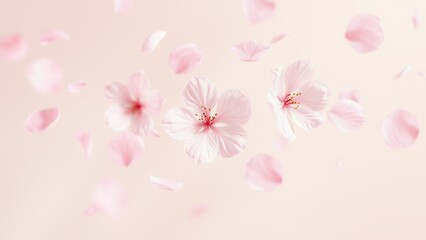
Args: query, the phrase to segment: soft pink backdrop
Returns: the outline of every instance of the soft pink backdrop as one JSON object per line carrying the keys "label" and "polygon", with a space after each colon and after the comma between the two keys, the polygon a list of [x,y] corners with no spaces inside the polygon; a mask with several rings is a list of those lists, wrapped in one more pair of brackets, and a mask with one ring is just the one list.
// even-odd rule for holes
{"label": "soft pink backdrop", "polygon": [[[31,239],[41,240],[94,239],[212,239],[319,239],[336,240],[383,239],[392,240],[409,239],[426,239],[426,138],[422,130],[426,126],[425,95],[426,80],[417,76],[417,71],[426,71],[426,25],[414,31],[410,20],[415,9],[426,16],[426,2],[418,0],[329,0],[325,1],[293,0],[278,0],[276,11],[271,19],[262,24],[252,25],[242,16],[241,0],[154,0],[135,0],[135,7],[127,13],[115,14],[113,1],[55,0],[15,0],[0,2],[0,35],[21,32],[29,44],[29,54],[17,63],[0,61],[1,158],[0,179],[0,239],[10,240]],[[197,165],[185,154],[182,142],[171,139],[158,123],[169,108],[183,105],[182,90],[193,75],[206,77],[215,82],[220,92],[236,88],[251,98],[252,116],[246,127],[249,137],[246,151],[230,159],[218,157],[212,164]],[[311,133],[297,130],[298,139],[285,151],[273,149],[272,145],[278,134],[273,115],[267,106],[265,97],[272,80],[271,70],[279,65],[286,65],[298,59],[310,59],[315,67],[316,77],[332,89],[334,103],[340,90],[352,86],[360,91],[368,122],[353,134],[343,133],[327,122]],[[106,149],[107,141],[116,134],[105,125],[103,115],[109,104],[104,96],[103,87],[111,82],[124,80],[128,75],[143,68],[153,85],[161,91],[167,100],[156,122],[162,138],[145,137],[146,155],[127,169],[109,160]],[[43,95],[35,91],[27,81],[25,71],[28,64],[39,57],[51,57],[64,68],[66,82],[87,81],[87,86],[80,94],[70,94],[64,89],[55,95]],[[377,51],[362,56],[350,47],[343,36],[348,21],[357,13],[373,13],[381,19],[385,40]],[[93,187],[104,177],[111,177],[120,181],[128,192],[129,202],[123,216],[115,217],[102,215],[84,216]],[[268,194],[252,191],[244,180],[245,164],[253,156],[263,151],[280,159],[284,166],[284,184]],[[420,133],[413,147],[395,151],[385,145],[381,132],[381,122],[395,108],[403,108],[416,115],[420,123]],[[167,54],[177,46],[192,42],[198,44],[206,55],[202,65],[190,73],[176,76],[167,65]],[[241,41],[253,38],[265,43],[281,31],[291,32],[292,36],[273,46],[273,50],[257,63],[242,63],[229,48]],[[25,117],[33,111],[57,105],[61,115],[60,120],[44,133],[29,133],[24,126]],[[183,190],[167,193],[151,185],[148,174],[179,179],[184,183]],[[143,54],[138,51],[146,35],[158,30],[169,33],[153,53]],[[38,46],[41,33],[52,28],[62,28],[71,38],[45,47]],[[87,159],[74,136],[79,129],[85,129],[93,135],[93,154]],[[191,217],[191,209],[199,205],[208,206],[207,214],[197,218]],[[414,68],[404,79],[396,81],[392,77],[410,63]],[[340,173],[337,166],[340,160],[345,169]]]}

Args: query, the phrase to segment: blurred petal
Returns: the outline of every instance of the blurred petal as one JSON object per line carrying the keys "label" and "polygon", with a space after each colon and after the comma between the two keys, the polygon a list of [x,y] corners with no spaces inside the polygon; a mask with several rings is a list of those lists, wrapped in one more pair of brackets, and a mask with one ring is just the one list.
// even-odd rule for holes
{"label": "blurred petal", "polygon": [[240,92],[235,90],[228,90],[221,95],[218,100],[217,105],[217,117],[215,121],[217,123],[222,122],[220,123],[231,124],[244,125],[249,121],[251,113],[250,104],[250,99],[244,95]]}
{"label": "blurred petal", "polygon": [[105,113],[105,117],[106,123],[109,127],[115,131],[121,131],[125,130],[130,126],[132,122],[132,116],[127,114],[127,110],[121,107],[121,105],[117,104],[113,104],[113,105],[109,107]]}
{"label": "blurred petal", "polygon": [[27,70],[27,76],[31,84],[39,91],[45,93],[50,93],[57,92],[62,87],[64,74],[62,68],[55,62],[51,60],[46,58],[42,58],[35,61],[30,64]]}
{"label": "blurred petal", "polygon": [[68,91],[71,93],[77,93],[81,91],[82,89],[86,87],[87,83],[82,81],[77,81],[79,82],[74,82],[69,84],[68,87]]}
{"label": "blurred petal", "polygon": [[193,44],[187,44],[174,49],[170,54],[168,60],[169,67],[177,74],[182,74],[191,71],[202,63],[204,56],[201,50],[197,45]]}
{"label": "blurred petal", "polygon": [[50,108],[41,110],[30,114],[27,118],[25,122],[26,127],[28,131],[35,132],[41,132],[45,130],[53,124],[59,119],[59,112],[57,108],[56,107],[54,108]]}
{"label": "blurred petal", "polygon": [[62,30],[58,29],[53,29],[44,33],[41,38],[40,42],[41,46],[45,46],[56,41],[61,40],[69,40],[69,35]]}
{"label": "blurred petal", "polygon": [[141,139],[134,135],[123,133],[116,137],[111,140],[108,145],[109,152],[112,159],[116,162],[124,166],[128,166],[135,160],[141,157],[144,151],[144,147],[143,143]]}
{"label": "blurred petal", "polygon": [[362,107],[356,102],[347,99],[343,99],[338,101],[333,107],[327,115],[330,122],[335,126],[344,132],[352,132],[356,130],[364,124],[365,120],[365,116]]}
{"label": "blurred petal", "polygon": [[250,23],[255,24],[257,24],[265,21],[271,17],[274,12],[276,5],[275,0],[243,0],[243,10],[244,16],[248,19]]}
{"label": "blurred petal", "polygon": [[115,12],[117,13],[124,12],[129,10],[133,7],[134,3],[134,0],[115,0]]}
{"label": "blurred petal", "polygon": [[352,18],[346,29],[345,37],[354,50],[360,53],[367,53],[376,50],[380,46],[383,41],[383,31],[380,24],[380,19],[374,15],[368,14],[360,14]]}
{"label": "blurred petal", "polygon": [[263,44],[255,40],[248,40],[250,41],[245,41],[240,43],[230,49],[240,58],[240,60],[248,62],[255,62],[259,61],[262,56],[269,50],[272,48]]}
{"label": "blurred petal", "polygon": [[180,182],[172,179],[162,178],[151,176],[149,176],[151,183],[158,187],[158,188],[169,191],[175,191],[181,189],[183,186],[184,185]]}
{"label": "blurred petal", "polygon": [[217,136],[218,145],[218,149],[221,156],[229,158],[241,152],[246,148],[247,136],[245,130],[241,127],[237,125],[229,125],[225,126],[217,127],[214,131]]}
{"label": "blurred petal", "polygon": [[186,152],[197,164],[202,163],[207,163],[212,161],[216,158],[218,151],[218,140],[216,134],[209,128],[201,128],[189,138],[184,141],[184,147]]}
{"label": "blurred petal", "polygon": [[162,123],[162,124],[165,129],[171,136],[173,138],[177,140],[185,140],[197,131],[197,122],[193,113],[184,108],[173,108],[166,114]]}
{"label": "blurred petal", "polygon": [[272,148],[276,150],[281,151],[286,150],[289,146],[289,140],[286,138],[282,136],[279,136],[275,138],[272,143]]}
{"label": "blurred petal", "polygon": [[412,21],[413,26],[414,30],[418,30],[419,27],[423,19],[421,14],[417,11],[414,11],[414,12],[411,19]]}
{"label": "blurred petal", "polygon": [[190,217],[197,218],[205,216],[209,211],[211,209],[206,205],[202,204],[198,204],[198,205],[193,206],[190,211]]}
{"label": "blurred petal", "polygon": [[120,104],[126,104],[130,102],[131,101],[131,97],[130,93],[128,89],[125,84],[119,83],[112,83],[105,86],[105,94],[108,99],[113,102]]}
{"label": "blurred petal", "polygon": [[21,58],[26,54],[27,50],[27,45],[23,38],[18,34],[11,34],[0,39],[0,57],[5,59],[8,60],[17,60]]}
{"label": "blurred petal", "polygon": [[141,52],[145,52],[145,53],[154,51],[155,49],[161,41],[166,35],[166,32],[164,31],[158,31],[150,34],[145,40],[141,48]]}
{"label": "blurred petal", "polygon": [[398,80],[402,79],[411,71],[411,67],[412,66],[408,65],[393,77],[395,78],[393,79]]}
{"label": "blurred petal", "polygon": [[114,180],[110,179],[105,179],[95,188],[92,194],[92,202],[86,211],[86,215],[91,215],[97,212],[101,212],[110,215],[116,215],[121,214],[125,206],[127,201],[127,197],[120,183]]}
{"label": "blurred petal", "polygon": [[202,113],[202,107],[208,108],[212,108],[216,105],[217,97],[217,91],[215,85],[209,80],[201,78],[194,77],[186,86],[183,93],[185,102],[188,107],[195,113]]}
{"label": "blurred petal", "polygon": [[340,92],[339,99],[342,100],[346,99],[354,101],[359,103],[360,101],[360,93],[355,89],[345,89]]}
{"label": "blurred petal", "polygon": [[282,32],[278,34],[271,39],[270,42],[272,44],[276,43],[287,37],[291,35],[290,33],[286,32]]}
{"label": "blurred petal", "polygon": [[269,191],[273,190],[281,184],[282,184],[282,166],[279,160],[269,155],[265,154],[258,154],[249,161],[246,166],[246,173],[245,177],[250,187],[256,190],[261,191]]}
{"label": "blurred petal", "polygon": [[88,156],[91,154],[92,150],[92,140],[91,135],[87,132],[83,130],[79,130],[76,135],[76,138],[79,143],[80,143],[84,150],[86,156]]}
{"label": "blurred petal", "polygon": [[398,109],[394,111],[383,121],[382,128],[383,135],[385,139],[386,144],[392,148],[396,149],[409,147],[409,146],[413,145],[419,133],[419,123],[416,117],[412,114],[402,109]]}
{"label": "blurred petal", "polygon": [[154,115],[159,113],[161,110],[164,100],[164,99],[161,93],[157,90],[152,90],[152,88],[149,92],[148,90],[143,97],[143,100],[142,100],[145,105],[144,106],[144,111],[150,115]]}

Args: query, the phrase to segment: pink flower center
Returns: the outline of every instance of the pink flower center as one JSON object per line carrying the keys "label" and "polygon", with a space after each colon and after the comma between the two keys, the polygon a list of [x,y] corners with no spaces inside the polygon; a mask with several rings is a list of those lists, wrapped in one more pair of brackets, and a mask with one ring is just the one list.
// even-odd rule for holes
{"label": "pink flower center", "polygon": [[139,102],[135,102],[131,104],[128,109],[128,113],[133,114],[140,114],[142,112],[143,104]]}
{"label": "pink flower center", "polygon": [[291,108],[297,110],[299,108],[300,102],[296,101],[295,98],[299,96],[303,93],[297,92],[299,93],[295,93],[287,94],[282,102],[283,102],[283,108]]}
{"label": "pink flower center", "polygon": [[198,120],[206,126],[212,126],[217,116],[217,113],[213,114],[211,114],[211,109],[204,106],[200,106],[201,108],[201,112],[200,114],[196,113],[195,115]]}

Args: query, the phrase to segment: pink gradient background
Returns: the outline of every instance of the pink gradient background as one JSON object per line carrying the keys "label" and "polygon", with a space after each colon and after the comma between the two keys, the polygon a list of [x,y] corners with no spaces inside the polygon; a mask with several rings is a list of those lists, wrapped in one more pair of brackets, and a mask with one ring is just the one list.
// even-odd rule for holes
{"label": "pink gradient background", "polygon": [[[4,1],[0,5],[0,34],[20,32],[29,43],[29,54],[18,62],[0,61],[1,158],[0,179],[0,239],[8,240],[161,239],[209,240],[226,239],[292,239],[357,240],[361,239],[416,240],[426,239],[426,138],[422,130],[426,123],[425,96],[426,80],[418,77],[417,72],[426,70],[426,25],[420,25],[418,32],[413,30],[411,17],[415,9],[426,16],[426,2],[418,0],[299,0],[277,1],[277,8],[272,18],[262,24],[252,25],[243,17],[241,0],[135,0],[135,7],[126,13],[115,14],[112,0],[20,0]],[[219,92],[236,88],[251,98],[252,118],[245,127],[249,137],[246,151],[230,159],[219,157],[211,164],[197,165],[185,154],[182,143],[169,137],[159,123],[169,108],[183,105],[182,90],[193,75],[206,77],[215,82]],[[329,107],[333,105],[340,90],[351,87],[359,90],[367,121],[356,133],[345,134],[327,122],[311,133],[296,129],[297,140],[284,151],[272,148],[274,140],[279,136],[273,114],[267,106],[265,97],[273,77],[271,70],[279,65],[286,65],[299,59],[310,59],[315,68],[315,76],[329,87],[334,94]],[[104,86],[109,83],[124,80],[129,74],[144,69],[154,88],[160,89],[167,100],[161,113],[155,119],[161,138],[145,137],[146,152],[144,157],[127,168],[120,166],[109,159],[106,149],[109,139],[117,134],[104,125],[104,113],[109,104],[104,95]],[[65,69],[65,82],[87,81],[89,85],[79,94],[69,94],[65,87],[59,94],[43,95],[34,90],[26,79],[25,70],[30,62],[40,57],[51,57]],[[354,51],[344,39],[344,31],[349,20],[358,13],[373,13],[381,19],[385,40],[377,51],[362,55]],[[284,167],[284,183],[272,192],[262,193],[251,190],[244,179],[245,165],[250,158],[263,151],[281,160]],[[127,208],[121,216],[113,217],[104,215],[84,216],[94,186],[106,176],[121,181],[129,196]],[[395,150],[385,144],[381,131],[381,122],[395,108],[403,108],[417,116],[421,129],[417,140],[411,148]],[[191,42],[198,44],[206,55],[202,66],[184,75],[175,75],[167,64],[168,53],[176,47]],[[241,62],[230,50],[230,46],[252,38],[266,43],[282,30],[293,34],[280,42],[258,63]],[[54,106],[60,109],[60,121],[43,133],[29,133],[24,126],[25,119],[32,111]],[[149,181],[148,175],[161,176],[182,180],[184,189],[174,192],[167,192],[154,187]],[[61,28],[69,34],[71,40],[58,42],[46,47],[39,47],[39,37],[50,28]],[[146,36],[157,30],[167,31],[167,35],[153,53],[143,54],[138,51]],[[88,159],[74,136],[79,129],[84,129],[93,135],[93,153]],[[403,79],[396,81],[392,77],[410,63],[414,69]],[[190,212],[198,206],[207,211],[203,216],[193,217]],[[338,161],[343,163],[343,173],[338,170]]]}

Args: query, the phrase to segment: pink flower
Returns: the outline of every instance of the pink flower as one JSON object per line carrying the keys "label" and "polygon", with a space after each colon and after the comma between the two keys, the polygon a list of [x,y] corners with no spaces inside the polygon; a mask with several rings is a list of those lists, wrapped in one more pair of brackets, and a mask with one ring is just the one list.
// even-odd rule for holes
{"label": "pink flower", "polygon": [[329,100],[330,94],[329,89],[319,82],[314,80],[313,68],[309,61],[298,61],[289,65],[286,70],[280,69],[275,70],[276,77],[274,81],[273,86],[267,95],[267,99],[271,106],[276,116],[278,129],[290,142],[295,140],[296,137],[293,128],[293,123],[305,130],[310,130],[318,127],[324,118],[321,112],[326,106]]}
{"label": "pink flower", "polygon": [[106,122],[114,131],[122,131],[129,128],[134,133],[138,135],[145,135],[149,134],[154,135],[158,135],[153,126],[153,121],[152,117],[160,111],[163,103],[163,97],[159,91],[151,88],[149,81],[145,77],[142,71],[130,76],[126,84],[116,82],[111,84],[107,85],[105,89],[106,97],[113,102],[113,103],[105,113]]}
{"label": "pink flower", "polygon": [[[184,142],[184,147],[187,154],[197,163],[205,163],[214,160],[218,154],[224,157],[231,157],[244,150],[246,145],[247,137],[246,133],[242,126],[247,123],[250,117],[250,99],[238,91],[234,90],[225,91],[218,99],[216,89],[211,81],[200,78],[194,78],[187,85],[184,90],[185,107],[171,109],[166,115],[163,121],[163,125],[168,133],[174,138]],[[214,109],[217,103],[216,109]]]}

